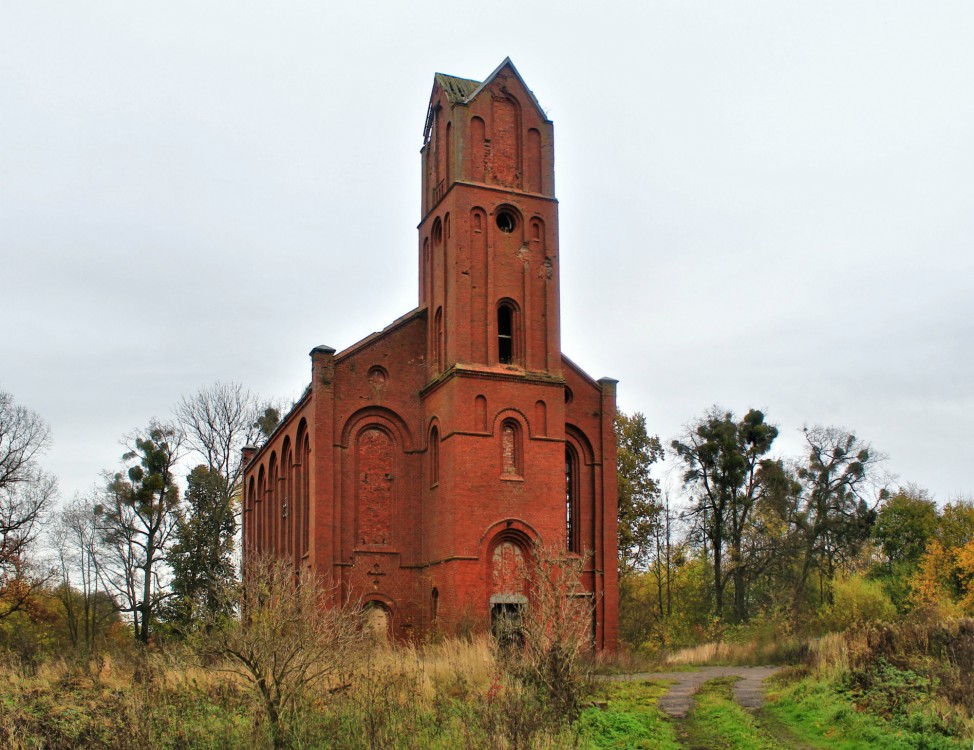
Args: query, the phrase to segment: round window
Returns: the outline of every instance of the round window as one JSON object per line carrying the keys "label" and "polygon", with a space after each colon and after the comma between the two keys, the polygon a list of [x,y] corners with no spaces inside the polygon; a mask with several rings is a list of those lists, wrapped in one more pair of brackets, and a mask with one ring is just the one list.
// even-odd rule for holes
{"label": "round window", "polygon": [[502,210],[497,213],[495,220],[498,228],[505,233],[512,233],[516,226],[516,218],[512,212],[506,210]]}

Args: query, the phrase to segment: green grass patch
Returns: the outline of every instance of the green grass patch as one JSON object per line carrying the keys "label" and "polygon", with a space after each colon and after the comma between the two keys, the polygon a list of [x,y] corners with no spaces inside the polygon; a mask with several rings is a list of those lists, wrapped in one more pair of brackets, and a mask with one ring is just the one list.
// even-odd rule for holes
{"label": "green grass patch", "polygon": [[775,720],[786,726],[794,735],[815,746],[832,750],[971,750],[973,739],[946,735],[936,704],[916,702],[900,706],[900,710],[886,717],[871,711],[868,703],[840,683],[807,678],[796,683],[776,687],[769,694],[770,701],[764,710]]}
{"label": "green grass patch", "polygon": [[734,701],[731,687],[737,678],[729,677],[707,681],[696,695],[696,702],[688,717],[686,728],[686,737],[691,748],[699,746],[721,748],[729,750],[790,750],[790,745],[783,744],[763,731],[753,716]]}
{"label": "green grass patch", "polygon": [[683,746],[678,742],[676,730],[673,723],[658,710],[657,701],[667,690],[666,683],[656,681],[606,683],[600,691],[600,698],[608,703],[605,709],[594,707],[585,709],[575,724],[582,750],[636,749],[641,750],[680,750]]}

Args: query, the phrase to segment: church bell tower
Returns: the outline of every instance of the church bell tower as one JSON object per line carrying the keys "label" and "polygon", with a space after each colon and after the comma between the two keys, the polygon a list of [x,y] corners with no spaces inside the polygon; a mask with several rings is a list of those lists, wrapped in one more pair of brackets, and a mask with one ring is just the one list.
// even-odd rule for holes
{"label": "church bell tower", "polygon": [[554,196],[553,129],[550,121],[508,58],[483,82],[436,74],[425,127],[422,154],[422,221],[420,225],[420,305],[429,311],[428,367],[432,379],[454,366],[490,368],[505,367],[557,377],[561,372],[559,331],[557,203]]}
{"label": "church bell tower", "polygon": [[244,453],[244,553],[274,554],[336,586],[336,602],[361,601],[397,640],[490,629],[505,618],[535,614],[527,571],[532,557],[541,547],[581,560],[580,596],[591,606],[591,643],[596,650],[614,650],[618,639],[617,506],[614,379],[594,380],[560,351],[558,207],[554,194],[553,126],[508,58],[482,82],[436,74],[423,133],[418,306],[380,330],[340,350],[321,345],[311,351],[311,380],[306,391],[263,445]]}

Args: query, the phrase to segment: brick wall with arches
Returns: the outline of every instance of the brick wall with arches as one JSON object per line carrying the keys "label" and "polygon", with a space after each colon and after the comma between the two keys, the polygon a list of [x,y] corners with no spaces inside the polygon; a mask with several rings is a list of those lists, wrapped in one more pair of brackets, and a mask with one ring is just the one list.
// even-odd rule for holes
{"label": "brick wall with arches", "polygon": [[244,544],[247,551],[287,557],[299,572],[314,573],[333,588],[335,602],[363,606],[398,639],[490,628],[499,611],[531,606],[520,573],[534,543],[556,544],[585,558],[584,585],[593,597],[593,639],[596,649],[615,649],[618,636],[617,524],[614,425],[616,381],[591,378],[561,352],[558,229],[552,125],[509,59],[482,82],[436,74],[423,134],[418,307],[342,352],[323,345],[311,350],[311,385],[263,446],[245,450]]}

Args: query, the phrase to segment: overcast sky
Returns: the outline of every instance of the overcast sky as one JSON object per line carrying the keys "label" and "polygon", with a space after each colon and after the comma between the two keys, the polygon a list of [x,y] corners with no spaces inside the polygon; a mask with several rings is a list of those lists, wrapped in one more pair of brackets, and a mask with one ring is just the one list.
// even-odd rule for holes
{"label": "overcast sky", "polygon": [[265,397],[297,398],[310,378],[309,350],[318,343],[344,348],[416,306],[421,134],[434,71],[482,80],[509,54],[556,126],[556,192],[560,200],[563,347],[592,376],[618,378],[620,408],[641,411],[666,443],[713,403],[741,414],[757,406],[781,429],[778,453],[797,453],[803,424],[844,426],[889,455],[888,470],[933,492],[939,501],[974,493],[974,251],[974,4],[967,2],[448,2],[59,2],[0,0],[0,387],[50,422],[55,442],[44,460],[68,498],[119,464],[121,435],[169,413],[179,397],[219,380],[239,381]]}

